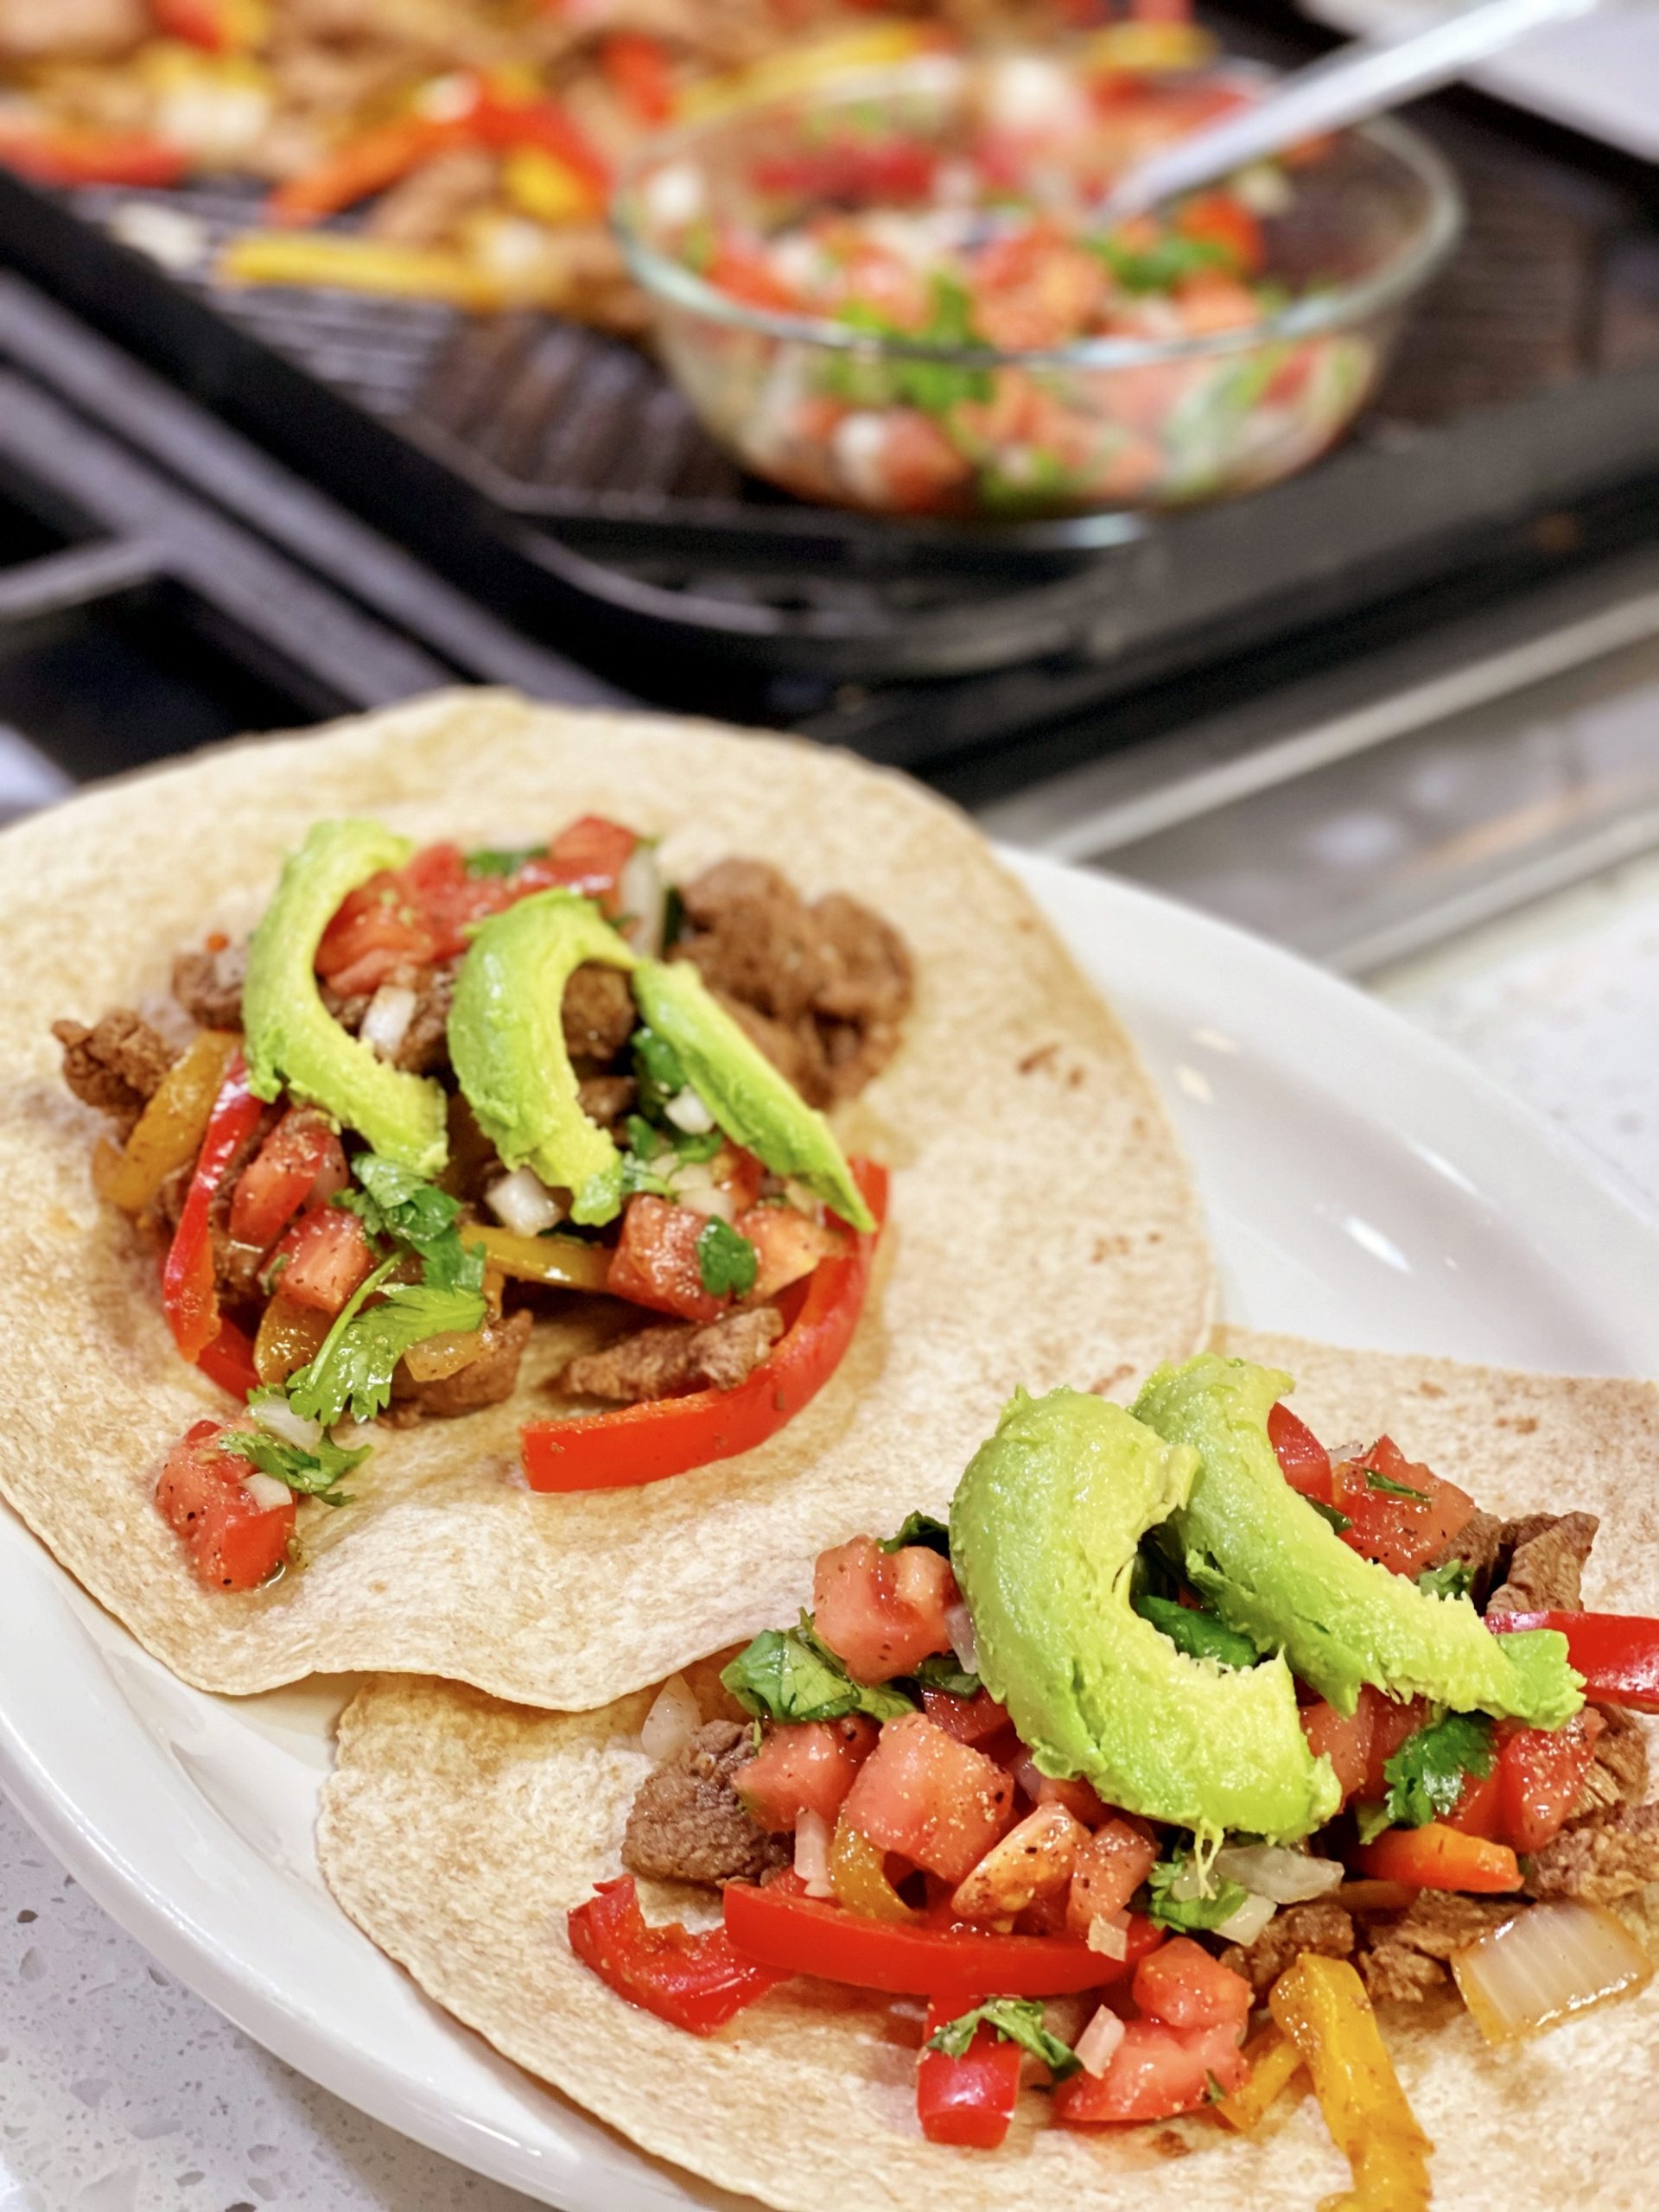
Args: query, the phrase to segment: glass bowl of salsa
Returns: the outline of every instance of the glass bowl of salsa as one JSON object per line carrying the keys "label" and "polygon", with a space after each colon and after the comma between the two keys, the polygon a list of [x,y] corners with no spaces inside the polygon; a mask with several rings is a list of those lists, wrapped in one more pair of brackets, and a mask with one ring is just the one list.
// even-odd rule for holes
{"label": "glass bowl of salsa", "polygon": [[732,109],[652,142],[620,181],[613,216],[633,272],[653,302],[658,350],[706,426],[747,469],[804,499],[875,512],[976,521],[1178,507],[1258,488],[1305,467],[1340,437],[1376,384],[1408,304],[1457,243],[1463,203],[1446,165],[1412,131],[1383,121],[1303,148],[1128,223],[1106,228],[1095,212],[1113,176],[1130,162],[1262,91],[1262,74],[1232,66],[1159,76],[1095,61],[1086,43],[1075,53],[928,54],[890,70],[835,79],[806,92]]}

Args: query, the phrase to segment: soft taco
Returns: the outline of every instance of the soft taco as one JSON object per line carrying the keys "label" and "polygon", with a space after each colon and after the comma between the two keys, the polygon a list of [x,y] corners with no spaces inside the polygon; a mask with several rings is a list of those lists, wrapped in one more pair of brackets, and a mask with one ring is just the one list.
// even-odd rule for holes
{"label": "soft taco", "polygon": [[1565,1380],[1239,1336],[1152,1377],[1130,1410],[1070,1389],[1016,1399],[967,1467],[945,1524],[916,1515],[893,1538],[847,1540],[816,1561],[810,1613],[598,1713],[538,1714],[432,1681],[380,1680],[346,1709],[318,1830],[323,1873],[344,1909],[437,2003],[647,2151],[775,2207],[1144,2203],[1149,2169],[1179,2157],[1184,2204],[1309,2212],[1351,2160],[1357,2207],[1638,2205],[1650,2162],[1627,2100],[1659,2052],[1647,1885],[1659,1878],[1659,1804],[1650,1803],[1641,1711],[1659,1709],[1654,1605],[1659,1567],[1648,1479],[1659,1442],[1659,1392],[1645,1382]]}
{"label": "soft taco", "polygon": [[885,1511],[964,1453],[1015,1381],[1115,1373],[1126,1383],[1203,1339],[1213,1274],[1186,1170],[1132,1047],[1031,905],[960,816],[904,780],[809,746],[661,720],[579,715],[477,693],[445,696],[304,737],[245,744],[82,798],[0,842],[0,908],[11,960],[3,1147],[12,1237],[0,1299],[0,1384],[14,1413],[0,1491],[89,1589],[188,1681],[251,1693],[321,1669],[429,1669],[537,1705],[597,1705],[766,1620],[788,1594],[787,1560]]}

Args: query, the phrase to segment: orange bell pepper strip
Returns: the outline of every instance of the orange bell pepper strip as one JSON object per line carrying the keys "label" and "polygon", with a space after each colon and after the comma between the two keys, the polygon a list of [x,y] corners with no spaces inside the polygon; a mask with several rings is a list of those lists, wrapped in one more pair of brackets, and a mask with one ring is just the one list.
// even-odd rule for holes
{"label": "orange bell pepper strip", "polygon": [[24,116],[0,116],[0,163],[34,182],[66,187],[86,184],[167,187],[179,182],[189,170],[189,157],[181,149],[143,134],[103,132]]}
{"label": "orange bell pepper strip", "polygon": [[[249,1090],[245,1057],[238,1047],[231,1059],[210,1116],[194,1176],[163,1268],[162,1299],[164,1311],[177,1346],[187,1360],[203,1366],[219,1380],[235,1346],[228,1340],[220,1357],[209,1363],[205,1356],[228,1325],[219,1313],[211,1229],[212,1205],[244,1142],[257,1127],[264,1106]],[[251,1345],[238,1329],[246,1350],[245,1364],[250,1377],[253,1375]],[[231,1361],[228,1371],[240,1372],[239,1363]]]}
{"label": "orange bell pepper strip", "polygon": [[738,1386],[623,1407],[614,1412],[527,1424],[521,1431],[521,1456],[529,1486],[539,1491],[569,1491],[626,1487],[657,1481],[754,1448],[779,1429],[816,1395],[842,1362],[863,1306],[888,1192],[887,1170],[867,1160],[854,1159],[851,1172],[878,1222],[877,1231],[853,1235],[848,1253],[822,1261],[810,1277],[798,1316],[766,1358]]}
{"label": "orange bell pepper strip", "polygon": [[162,1079],[122,1147],[101,1139],[93,1155],[93,1181],[100,1197],[130,1214],[138,1214],[153,1199],[168,1176],[194,1161],[238,1039],[232,1032],[203,1030]]}
{"label": "orange bell pepper strip", "polygon": [[1427,2160],[1433,2146],[1412,2113],[1377,2027],[1375,2013],[1358,1975],[1346,1961],[1304,1954],[1274,1984],[1268,2000],[1274,2019],[1306,2063],[1330,2133],[1353,2169],[1352,2193],[1325,2199],[1326,2212],[1427,2212],[1431,2201]]}
{"label": "orange bell pepper strip", "polygon": [[264,213],[274,224],[299,226],[318,222],[389,188],[437,155],[466,143],[472,135],[470,117],[437,118],[416,114],[397,118],[346,138],[311,167],[284,181],[266,200]]}
{"label": "orange bell pepper strip", "polygon": [[830,1877],[836,1904],[865,1918],[902,1925],[916,1923],[921,1916],[906,1902],[887,1878],[884,1853],[842,1818],[837,1820],[830,1853]]}
{"label": "orange bell pepper strip", "polygon": [[1522,1878],[1516,1855],[1510,1847],[1459,1831],[1442,1822],[1431,1821],[1417,1827],[1391,1829],[1353,1853],[1353,1864],[1361,1874],[1380,1881],[1398,1882],[1414,1888],[1502,1894],[1520,1890]]}
{"label": "orange bell pepper strip", "polygon": [[1245,2050],[1248,2073],[1238,2088],[1214,2101],[1212,2109],[1217,2116],[1241,2133],[1254,2133],[1304,2064],[1300,2050],[1276,2024],[1265,2029]]}
{"label": "orange bell pepper strip", "polygon": [[168,36],[214,53],[226,52],[237,41],[225,0],[150,0],[150,15],[158,31]]}

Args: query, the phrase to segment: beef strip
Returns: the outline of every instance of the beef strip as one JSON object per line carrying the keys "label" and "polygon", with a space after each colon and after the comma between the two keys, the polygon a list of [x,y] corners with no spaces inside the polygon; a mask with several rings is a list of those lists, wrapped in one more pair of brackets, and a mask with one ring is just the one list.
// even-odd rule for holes
{"label": "beef strip", "polygon": [[1594,1707],[1605,1725],[1596,1745],[1594,1759],[1571,1818],[1573,1823],[1597,1820],[1621,1804],[1638,1806],[1647,1798],[1649,1763],[1645,1735],[1639,1722],[1630,1713],[1618,1707]]}
{"label": "beef strip", "polygon": [[484,1350],[479,1357],[449,1376],[422,1382],[414,1382],[401,1363],[394,1376],[392,1404],[387,1416],[393,1426],[408,1426],[422,1417],[450,1418],[503,1402],[512,1395],[533,1320],[530,1310],[522,1308],[484,1325]]}
{"label": "beef strip", "polygon": [[613,1128],[635,1108],[638,1087],[632,1077],[618,1075],[592,1076],[578,1084],[577,1102],[584,1116],[601,1127]]}
{"label": "beef strip", "polygon": [[633,1402],[660,1399],[692,1389],[731,1389],[746,1379],[782,1332],[781,1318],[774,1307],[764,1306],[751,1311],[729,1314],[706,1326],[681,1322],[647,1327],[597,1352],[577,1358],[565,1369],[564,1387],[582,1395]]}
{"label": "beef strip", "polygon": [[607,1064],[621,1052],[639,1021],[627,978],[620,970],[597,963],[585,963],[572,972],[566,987],[561,1010],[565,1046],[572,1058]]}
{"label": "beef strip", "polygon": [[448,1065],[447,1027],[459,963],[458,960],[423,971],[415,987],[417,999],[408,1026],[392,1058],[394,1066],[419,1074],[427,1074]]}
{"label": "beef strip", "polygon": [[1233,1945],[1222,1953],[1222,1962],[1249,1981],[1258,1999],[1264,1998],[1275,1981],[1303,1952],[1344,1959],[1352,1954],[1356,1941],[1354,1921],[1346,1910],[1327,1899],[1291,1905],[1280,1911],[1249,1946]]}
{"label": "beef strip", "polygon": [[1505,1523],[1504,1538],[1510,1554],[1505,1579],[1488,1600],[1484,1610],[1489,1614],[1553,1610],[1576,1611],[1581,1607],[1581,1572],[1588,1559],[1599,1524],[1596,1516],[1574,1512],[1563,1516],[1539,1515]]}
{"label": "beef strip", "polygon": [[1519,1908],[1513,1899],[1484,1897],[1448,1891],[1423,1891],[1398,1920],[1376,1932],[1377,1940],[1403,1944],[1430,1958],[1444,1961],[1516,1915]]}
{"label": "beef strip", "polygon": [[80,1101],[110,1116],[124,1140],[136,1124],[144,1107],[178,1056],[159,1033],[132,1009],[118,1008],[105,1014],[92,1027],[69,1019],[53,1023],[53,1034],[63,1048],[63,1076],[70,1090]]}
{"label": "beef strip", "polygon": [[242,1027],[242,997],[247,963],[247,946],[245,939],[220,948],[183,952],[175,959],[172,974],[172,995],[202,1027],[237,1030]]}
{"label": "beef strip", "polygon": [[621,1853],[624,1867],[645,1878],[714,1884],[733,1879],[754,1879],[787,1862],[787,1843],[763,1833],[743,1808],[733,1783],[750,1756],[751,1726],[722,1719],[702,1724],[680,1756],[655,1769],[642,1784],[628,1815]]}
{"label": "beef strip", "polygon": [[1435,1960],[1408,1946],[1384,1940],[1361,1954],[1357,1967],[1372,2002],[1409,2003],[1421,2001],[1443,1989],[1448,1981],[1445,1967]]}
{"label": "beef strip", "polygon": [[1603,1905],[1629,1896],[1659,1880],[1659,1805],[1620,1805],[1593,1819],[1567,1828],[1529,1860],[1525,1887],[1535,1897],[1567,1897]]}
{"label": "beef strip", "polygon": [[765,862],[728,858],[679,887],[686,925],[674,949],[675,956],[693,960],[710,988],[741,1001],[771,1018],[789,1024],[811,1011],[817,994],[830,980],[830,968],[814,919],[801,896],[777,870]]}
{"label": "beef strip", "polygon": [[1456,1561],[1468,1567],[1472,1575],[1471,1597],[1478,1609],[1483,1609],[1499,1571],[1504,1525],[1500,1518],[1477,1510],[1465,1526],[1433,1556],[1427,1566],[1436,1567]]}
{"label": "beef strip", "polygon": [[827,978],[817,995],[812,1009],[819,1022],[832,1093],[836,1098],[854,1096],[891,1060],[900,1042],[902,1024],[913,997],[913,970],[904,939],[882,918],[843,893],[830,893],[817,901],[812,910],[824,957]]}
{"label": "beef strip", "polygon": [[823,1107],[832,1103],[833,1094],[823,1041],[817,1025],[808,1015],[790,1025],[770,1018],[732,995],[716,989],[715,998],[761,1052],[810,1105]]}

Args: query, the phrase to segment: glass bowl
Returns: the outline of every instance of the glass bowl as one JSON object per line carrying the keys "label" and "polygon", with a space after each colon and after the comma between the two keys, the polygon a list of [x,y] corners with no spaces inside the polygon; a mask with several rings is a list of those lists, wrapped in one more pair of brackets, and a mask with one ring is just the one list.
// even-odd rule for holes
{"label": "glass bowl", "polygon": [[[1000,346],[869,326],[773,304],[747,268],[736,292],[710,277],[736,265],[728,239],[771,240],[829,215],[882,220],[895,204],[931,215],[938,199],[976,194],[963,180],[965,148],[983,150],[988,111],[1025,118],[1004,193],[1063,219],[1081,212],[1078,146],[1099,147],[1100,117],[1113,106],[1086,56],[935,54],[719,114],[652,142],[620,180],[612,216],[633,274],[652,299],[659,354],[706,426],[746,468],[804,499],[875,512],[984,520],[1177,507],[1264,486],[1306,466],[1338,439],[1377,383],[1409,302],[1458,241],[1463,201],[1445,162],[1413,132],[1388,121],[1351,130],[1236,184],[1255,211],[1263,267],[1231,327],[1193,329],[1191,318],[1134,306],[1135,328],[1044,346]],[[1261,91],[1262,73],[1231,67],[1160,81],[1193,112]]]}

